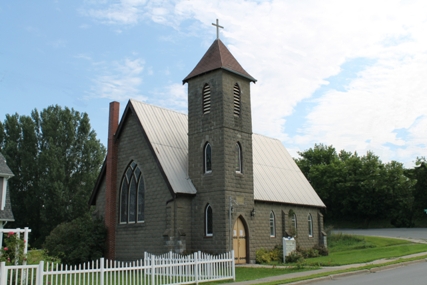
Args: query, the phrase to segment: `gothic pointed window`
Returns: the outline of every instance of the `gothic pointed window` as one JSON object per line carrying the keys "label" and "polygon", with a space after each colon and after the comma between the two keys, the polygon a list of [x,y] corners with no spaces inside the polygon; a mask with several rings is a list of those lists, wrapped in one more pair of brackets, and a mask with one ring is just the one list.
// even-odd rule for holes
{"label": "gothic pointed window", "polygon": [[293,237],[294,236],[298,235],[297,234],[297,217],[295,213],[293,213],[291,217],[292,225],[292,229],[291,229]]}
{"label": "gothic pointed window", "polygon": [[144,221],[144,199],[145,194],[144,183],[141,171],[135,162],[131,162],[126,169],[123,175],[122,180],[120,191],[120,223],[135,223]]}
{"label": "gothic pointed window", "polygon": [[308,217],[308,229],[309,237],[312,237],[313,235],[313,222],[311,214],[309,214]]}
{"label": "gothic pointed window", "polygon": [[213,236],[213,214],[212,207],[208,204],[205,209],[205,236]]}
{"label": "gothic pointed window", "polygon": [[234,86],[233,90],[234,98],[234,115],[239,117],[241,112],[241,93],[239,85],[236,83]]}
{"label": "gothic pointed window", "polygon": [[275,237],[275,216],[273,211],[271,211],[270,214],[270,237]]}
{"label": "gothic pointed window", "polygon": [[207,84],[205,84],[203,88],[203,114],[206,114],[210,112],[211,104],[211,93],[210,86]]}
{"label": "gothic pointed window", "polygon": [[238,173],[242,173],[242,152],[241,147],[239,143],[236,143],[235,148],[235,171]]}
{"label": "gothic pointed window", "polygon": [[211,173],[212,171],[212,156],[211,147],[209,143],[206,143],[204,150],[204,172],[207,173]]}

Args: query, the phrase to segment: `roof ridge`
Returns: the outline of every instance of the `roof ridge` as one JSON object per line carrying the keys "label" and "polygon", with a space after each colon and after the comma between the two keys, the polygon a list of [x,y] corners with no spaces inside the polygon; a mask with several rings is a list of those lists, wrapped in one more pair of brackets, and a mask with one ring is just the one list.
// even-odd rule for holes
{"label": "roof ridge", "polygon": [[151,106],[156,108],[165,110],[170,112],[174,112],[178,114],[184,115],[188,117],[188,114],[171,109],[169,109],[165,107],[159,106],[149,103],[141,101],[134,99],[129,99],[129,101],[134,101],[134,102],[142,104]]}

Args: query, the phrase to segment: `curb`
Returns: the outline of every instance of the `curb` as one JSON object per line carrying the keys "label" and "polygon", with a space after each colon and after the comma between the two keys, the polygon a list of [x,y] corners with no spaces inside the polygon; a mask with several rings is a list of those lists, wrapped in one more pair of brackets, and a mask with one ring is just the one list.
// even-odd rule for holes
{"label": "curb", "polygon": [[375,273],[380,271],[387,270],[399,267],[401,267],[409,265],[418,263],[427,262],[427,259],[419,259],[421,260],[416,260],[412,261],[404,262],[396,264],[394,264],[386,266],[373,268],[369,270],[371,274],[372,273]]}
{"label": "curb", "polygon": [[344,277],[356,275],[361,274],[367,274],[371,272],[367,269],[362,269],[364,270],[361,270],[349,272],[342,273],[329,275],[327,276],[316,278],[304,280],[291,283],[287,283],[290,285],[300,285],[309,284],[315,282],[330,280],[332,280],[336,279],[340,277]]}
{"label": "curb", "polygon": [[327,276],[316,278],[299,281],[291,283],[287,283],[290,285],[300,285],[309,284],[315,282],[330,280],[333,280],[342,277],[346,277],[355,275],[362,274],[374,273],[382,271],[396,268],[418,263],[427,262],[427,257],[426,259],[422,259],[418,260],[405,262],[381,267],[376,267],[369,270],[367,269],[358,270],[356,271],[333,274]]}

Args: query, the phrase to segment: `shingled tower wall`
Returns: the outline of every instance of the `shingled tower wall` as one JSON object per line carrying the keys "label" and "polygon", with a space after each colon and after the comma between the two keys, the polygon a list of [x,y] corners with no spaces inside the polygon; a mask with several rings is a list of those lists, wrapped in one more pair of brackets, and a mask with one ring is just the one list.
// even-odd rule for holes
{"label": "shingled tower wall", "polygon": [[[254,206],[254,198],[252,148],[252,133],[250,95],[250,82],[255,81],[239,64],[220,40],[216,40],[209,49],[196,67],[184,81],[188,83],[188,109],[189,123],[188,127],[189,151],[189,176],[197,190],[197,195],[193,201],[192,230],[192,248],[208,252],[219,253],[232,249],[232,244],[230,238],[230,228],[239,216],[246,222],[249,230],[250,213]],[[212,153],[212,173],[204,173],[204,148],[207,142],[211,145]],[[208,204],[212,207],[213,217],[213,236],[206,236],[205,209]],[[205,114],[203,108],[203,89],[207,83],[210,88],[210,111]],[[234,115],[234,87],[236,83],[240,90],[240,115]],[[236,172],[236,143],[240,144],[242,152],[242,173]],[[229,218],[230,200],[231,198],[233,210],[231,220]]]}

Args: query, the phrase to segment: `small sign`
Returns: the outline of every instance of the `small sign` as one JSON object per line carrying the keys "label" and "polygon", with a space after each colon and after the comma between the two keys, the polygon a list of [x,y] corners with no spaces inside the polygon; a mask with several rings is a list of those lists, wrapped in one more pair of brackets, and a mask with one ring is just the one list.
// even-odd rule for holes
{"label": "small sign", "polygon": [[283,237],[283,260],[285,264],[285,257],[289,255],[291,252],[296,250],[296,242],[294,238],[292,237]]}

